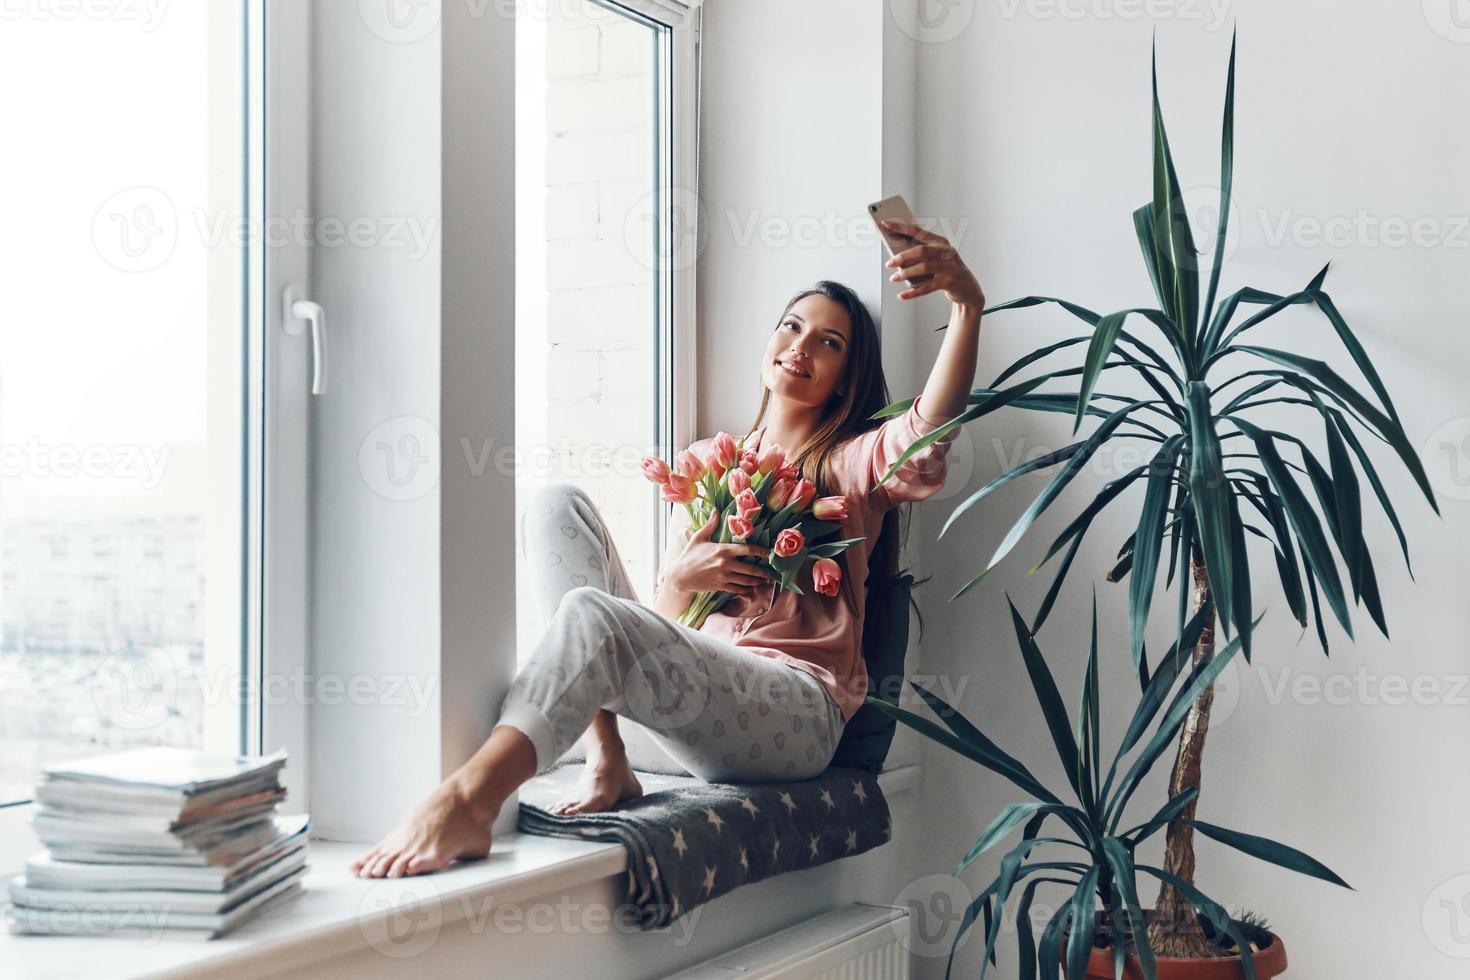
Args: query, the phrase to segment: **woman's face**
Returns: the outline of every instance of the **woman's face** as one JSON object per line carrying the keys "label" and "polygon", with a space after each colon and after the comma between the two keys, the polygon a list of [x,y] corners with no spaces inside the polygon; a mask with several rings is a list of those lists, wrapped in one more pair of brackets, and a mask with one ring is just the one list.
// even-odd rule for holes
{"label": "woman's face", "polygon": [[802,405],[820,408],[835,394],[843,382],[849,356],[851,327],[850,318],[843,306],[819,293],[798,300],[782,319],[770,338],[763,362],[763,382],[773,395]]}

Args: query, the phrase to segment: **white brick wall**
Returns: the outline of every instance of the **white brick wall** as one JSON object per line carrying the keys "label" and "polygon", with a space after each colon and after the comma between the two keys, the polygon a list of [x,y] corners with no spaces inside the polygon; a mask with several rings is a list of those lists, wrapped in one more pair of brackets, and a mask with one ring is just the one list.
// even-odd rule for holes
{"label": "white brick wall", "polygon": [[649,154],[649,136],[641,126],[618,129],[557,132],[548,134],[546,180],[549,187],[572,182],[583,182],[626,177],[640,177],[646,174]]}
{"label": "white brick wall", "polygon": [[[553,131],[568,131],[646,126],[650,103],[649,82],[646,78],[632,77],[606,78],[594,77],[550,80],[547,95],[547,112],[549,128]],[[549,42],[555,46],[557,33],[553,31]]]}
{"label": "white brick wall", "polygon": [[549,343],[579,345],[585,347],[605,347],[626,339],[629,346],[647,347],[652,336],[645,328],[654,313],[652,290],[647,282],[599,288],[554,291],[548,297],[547,331]]}
{"label": "white brick wall", "polygon": [[[655,560],[661,549],[656,539],[658,505],[653,490],[636,470],[637,457],[654,449],[655,335],[650,192],[654,182],[653,32],[593,4],[549,4],[553,15],[546,23],[545,135],[546,321],[537,334],[518,341],[544,350],[549,384],[545,404],[519,406],[517,411],[543,413],[550,444],[558,452],[554,473],[531,475],[577,483],[591,494],[607,520],[641,598],[651,600]],[[524,601],[520,608],[522,653],[540,636],[542,624]],[[604,472],[610,464],[621,464],[622,474]]]}
{"label": "white brick wall", "polygon": [[573,26],[560,18],[553,23],[557,28],[552,41],[547,45],[546,72],[548,79],[556,79],[597,74],[599,65],[600,29],[595,26]]}
{"label": "white brick wall", "polygon": [[607,24],[599,28],[601,35],[601,55],[600,72],[603,77],[632,76],[645,77],[650,60],[650,49],[653,42],[651,32],[642,26],[628,22]]}
{"label": "white brick wall", "polygon": [[546,233],[548,241],[552,242],[564,240],[591,239],[596,236],[599,226],[598,184],[591,181],[547,187],[545,200],[546,210]]}

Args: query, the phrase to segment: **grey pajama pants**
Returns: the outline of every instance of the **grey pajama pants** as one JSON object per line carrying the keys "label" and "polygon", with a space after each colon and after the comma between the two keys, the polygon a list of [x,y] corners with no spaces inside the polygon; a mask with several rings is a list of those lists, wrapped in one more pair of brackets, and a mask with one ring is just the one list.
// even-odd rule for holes
{"label": "grey pajama pants", "polygon": [[597,508],[583,490],[569,484],[553,484],[531,498],[519,513],[519,558],[528,565],[545,631],[520,670],[503,703],[499,723],[523,731],[535,746],[538,772],[548,768],[574,745],[602,707],[639,723],[678,765],[706,781],[732,782],[806,779],[826,770],[844,725],[840,708],[820,682],[803,670],[686,627],[639,603],[625,569]]}

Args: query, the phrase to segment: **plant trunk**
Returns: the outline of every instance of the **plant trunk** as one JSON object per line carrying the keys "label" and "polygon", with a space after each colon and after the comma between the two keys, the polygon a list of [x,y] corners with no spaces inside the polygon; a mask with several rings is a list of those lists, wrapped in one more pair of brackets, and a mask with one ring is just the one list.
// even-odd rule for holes
{"label": "plant trunk", "polygon": [[[1193,906],[1187,897],[1171,885],[1162,884],[1148,932],[1150,945],[1158,955],[1183,958],[1218,956],[1220,951],[1211,945],[1202,930]],[[1181,730],[1178,751],[1171,775],[1168,793],[1170,799],[1191,788],[1199,789],[1203,753],[1213,701],[1212,685],[1202,692],[1191,707]],[[1192,884],[1195,870],[1194,831],[1184,822],[1195,819],[1197,797],[1168,825],[1163,869],[1177,877]],[[1192,614],[1213,602],[1208,572],[1202,559],[1191,560],[1193,587]],[[1214,615],[1212,609],[1193,653],[1193,663],[1197,666],[1210,662],[1214,654]]]}

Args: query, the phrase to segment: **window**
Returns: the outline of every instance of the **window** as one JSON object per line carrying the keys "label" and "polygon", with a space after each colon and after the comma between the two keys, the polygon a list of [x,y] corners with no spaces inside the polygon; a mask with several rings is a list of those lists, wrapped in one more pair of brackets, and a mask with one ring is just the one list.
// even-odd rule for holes
{"label": "window", "polygon": [[0,743],[0,804],[25,801],[47,762],[162,743],[232,753],[249,749],[250,698],[240,679],[259,675],[261,552],[267,368],[262,332],[265,286],[261,81],[263,2],[240,3],[30,5],[7,16],[0,34],[0,87],[26,96],[0,101],[0,122],[14,150],[0,157],[0,188],[11,233],[0,238],[0,261],[8,271],[0,300]]}
{"label": "window", "polygon": [[[628,6],[567,0],[525,10],[517,21],[517,303],[516,423],[518,496],[523,502],[536,485],[568,481],[588,491],[605,517],[640,599],[651,602],[661,548],[661,506],[640,473],[639,458],[691,440],[693,243],[690,237],[695,86],[691,15],[678,4]],[[518,599],[518,647],[523,658],[539,638],[545,613],[533,608],[522,568]]]}
{"label": "window", "polygon": [[[20,151],[0,156],[0,187],[11,232],[0,243],[7,283],[0,295],[0,741],[0,804],[26,801],[44,763],[159,742],[233,753],[289,748],[288,807],[306,805],[308,698],[270,697],[270,684],[293,686],[307,670],[308,425],[312,355],[309,339],[283,330],[283,294],[310,298],[313,242],[309,203],[310,5],[282,0],[224,0],[198,5],[33,5],[0,17],[0,81],[27,96],[0,103],[0,124]],[[606,508],[642,592],[651,594],[662,514],[636,469],[637,458],[691,439],[693,265],[682,246],[693,174],[696,30],[676,0],[567,1],[523,8],[516,21],[524,43],[539,46],[540,80],[517,133],[538,181],[521,224],[522,275],[540,276],[522,313],[521,377],[522,445],[568,448],[555,459],[520,467],[527,480],[578,479]],[[579,350],[570,332],[594,315],[608,343]],[[600,262],[602,280],[575,279]]]}

